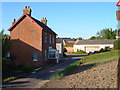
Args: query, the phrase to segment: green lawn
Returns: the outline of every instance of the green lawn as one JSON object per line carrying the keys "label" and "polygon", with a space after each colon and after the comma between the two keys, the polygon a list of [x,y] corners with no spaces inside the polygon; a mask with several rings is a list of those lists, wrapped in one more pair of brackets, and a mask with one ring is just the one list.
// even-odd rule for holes
{"label": "green lawn", "polygon": [[91,55],[83,57],[81,60],[81,62],[85,64],[85,63],[89,63],[94,62],[92,63],[96,62],[109,61],[111,59],[117,59],[118,57],[117,58],[118,54],[118,51],[116,50],[112,50],[114,51],[105,52]]}

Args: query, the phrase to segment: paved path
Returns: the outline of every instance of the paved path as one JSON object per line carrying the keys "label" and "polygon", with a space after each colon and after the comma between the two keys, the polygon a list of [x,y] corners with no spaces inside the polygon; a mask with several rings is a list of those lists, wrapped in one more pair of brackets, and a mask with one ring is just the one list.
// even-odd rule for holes
{"label": "paved path", "polygon": [[51,76],[59,72],[60,71],[61,71],[65,68],[70,64],[78,60],[80,60],[80,57],[86,56],[84,55],[67,55],[68,57],[63,60],[61,60],[59,64],[56,64],[53,66],[48,67],[33,74],[31,74],[27,76],[22,77],[18,79],[11,81],[5,85],[3,85],[3,88],[38,88],[45,84],[47,82],[48,82]]}

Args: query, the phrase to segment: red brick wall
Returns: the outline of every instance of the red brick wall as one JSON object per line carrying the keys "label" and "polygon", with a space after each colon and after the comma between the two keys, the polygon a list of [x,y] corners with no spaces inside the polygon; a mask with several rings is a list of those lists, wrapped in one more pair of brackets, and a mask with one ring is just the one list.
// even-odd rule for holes
{"label": "red brick wall", "polygon": [[[49,47],[53,47],[51,48],[56,49],[56,35],[52,33],[49,33],[44,30],[42,32],[42,41],[43,39],[42,43],[42,47],[43,53],[42,51],[43,58],[44,60],[44,57],[45,53],[44,53],[46,49],[47,53],[47,60],[48,58],[49,53],[48,55],[49,51]],[[50,36],[52,36],[53,37],[54,35],[54,40],[55,38],[54,43],[52,41],[50,44]],[[45,37],[44,39],[45,33],[47,33],[47,42],[45,42]],[[51,38],[52,39],[53,41],[53,38]]]}
{"label": "red brick wall", "polygon": [[[28,18],[26,16],[18,25],[17,24],[15,28],[14,26],[14,28],[10,33],[12,45],[11,48],[11,53],[13,57],[14,55],[15,59],[15,64],[18,65],[24,65],[39,66],[45,63],[46,62],[48,61],[43,60],[44,50],[45,49],[47,49],[47,51],[50,44],[48,43],[44,43],[44,31],[46,30],[42,30],[42,27],[41,29],[37,26],[35,26],[37,25]],[[38,55],[38,61],[32,61],[32,56],[35,51]],[[56,47],[55,45],[57,44],[55,44],[50,45],[54,48]],[[53,35],[55,36],[54,33]],[[49,38],[48,39],[49,41]]]}

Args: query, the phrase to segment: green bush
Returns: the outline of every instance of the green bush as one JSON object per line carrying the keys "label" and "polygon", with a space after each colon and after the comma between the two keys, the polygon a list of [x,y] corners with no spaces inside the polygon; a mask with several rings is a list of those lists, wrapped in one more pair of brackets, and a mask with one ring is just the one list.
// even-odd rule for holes
{"label": "green bush", "polygon": [[98,51],[94,51],[93,54],[98,53],[100,52]]}
{"label": "green bush", "polygon": [[68,49],[64,48],[64,52],[67,52],[67,50]]}
{"label": "green bush", "polygon": [[23,72],[28,73],[34,71],[34,69],[32,67],[28,66],[22,66],[21,69]]}
{"label": "green bush", "polygon": [[19,70],[23,72],[24,73],[28,73],[34,71],[34,69],[30,66],[18,65],[20,66],[11,66],[10,68],[16,71]]}
{"label": "green bush", "polygon": [[77,50],[77,52],[72,52],[72,54],[87,54],[85,51],[81,50]]}
{"label": "green bush", "polygon": [[6,58],[2,58],[2,70],[3,72],[7,71],[8,67],[7,66],[7,60],[6,62],[7,59]]}
{"label": "green bush", "polygon": [[114,50],[120,50],[120,38],[114,42]]}

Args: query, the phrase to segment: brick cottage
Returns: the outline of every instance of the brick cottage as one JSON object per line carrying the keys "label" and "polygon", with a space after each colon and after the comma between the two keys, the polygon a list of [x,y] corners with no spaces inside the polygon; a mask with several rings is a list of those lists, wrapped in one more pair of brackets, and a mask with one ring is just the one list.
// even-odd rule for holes
{"label": "brick cottage", "polygon": [[44,18],[40,21],[32,17],[31,14],[32,10],[31,10],[30,6],[25,6],[25,8],[23,10],[23,14],[16,22],[15,18],[13,22],[12,21],[12,25],[8,30],[10,31],[11,43],[11,47],[10,51],[11,57],[15,57],[13,58],[15,59],[10,61],[16,65],[27,65],[35,67],[37,67],[46,63],[50,61],[50,57],[54,57],[54,53],[50,53],[50,49],[51,50],[53,49],[55,52],[56,48],[56,33],[51,29],[47,26],[47,20],[48,19]]}

